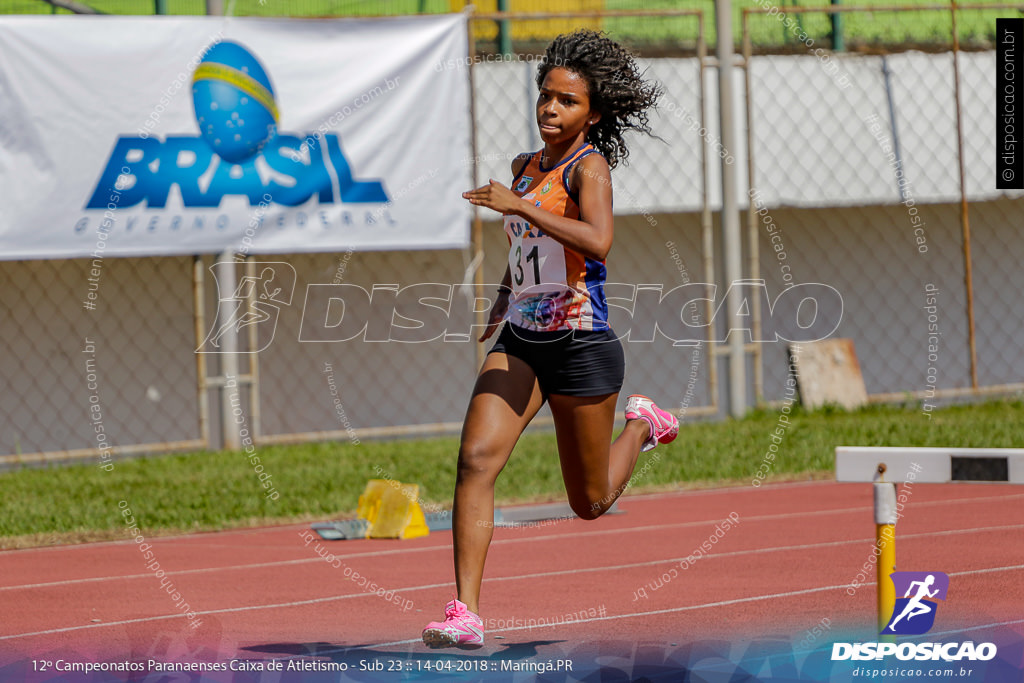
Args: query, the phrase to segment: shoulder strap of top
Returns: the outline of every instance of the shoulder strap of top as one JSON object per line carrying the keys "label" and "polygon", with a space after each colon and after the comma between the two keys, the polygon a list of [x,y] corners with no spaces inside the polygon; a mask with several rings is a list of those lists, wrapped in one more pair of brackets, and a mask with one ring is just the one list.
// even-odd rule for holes
{"label": "shoulder strap of top", "polygon": [[[525,157],[525,162],[522,167],[512,180],[511,187],[514,187],[516,183],[522,176],[527,168],[533,160],[540,152],[539,150],[538,152],[532,153]],[[522,158],[527,154],[522,152],[517,158]]]}
{"label": "shoulder strap of top", "polygon": [[580,153],[567,164],[562,175],[562,183],[568,195],[573,202],[578,204],[578,192],[574,192],[571,188],[569,181],[570,174],[572,170],[579,161],[590,154],[600,153],[591,145],[582,149]]}

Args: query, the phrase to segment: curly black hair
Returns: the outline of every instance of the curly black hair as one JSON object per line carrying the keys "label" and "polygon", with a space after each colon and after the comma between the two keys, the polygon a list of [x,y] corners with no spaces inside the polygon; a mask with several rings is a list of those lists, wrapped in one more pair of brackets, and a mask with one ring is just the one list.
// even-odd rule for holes
{"label": "curly black hair", "polygon": [[587,83],[591,109],[601,114],[600,120],[589,129],[586,140],[602,153],[610,167],[614,168],[619,162],[627,159],[629,152],[621,133],[629,129],[651,134],[646,110],[654,106],[663,92],[658,84],[644,81],[632,54],[602,33],[586,29],[581,29],[574,32],[557,36],[548,47],[538,69],[537,84],[539,88],[548,74],[553,68],[562,67],[581,75]]}

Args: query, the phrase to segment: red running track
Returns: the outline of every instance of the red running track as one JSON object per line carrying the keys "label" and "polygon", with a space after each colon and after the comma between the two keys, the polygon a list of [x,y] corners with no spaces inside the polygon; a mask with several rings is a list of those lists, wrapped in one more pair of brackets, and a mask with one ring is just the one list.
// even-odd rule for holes
{"label": "red running track", "polygon": [[[496,531],[485,574],[481,610],[488,632],[482,655],[532,647],[537,653],[566,651],[555,644],[611,640],[673,644],[717,638],[755,638],[773,634],[802,634],[820,625],[874,639],[875,572],[861,569],[871,559],[874,539],[870,485],[815,482],[624,497],[619,504],[624,513],[589,522],[574,520]],[[265,659],[359,648],[377,652],[425,650],[417,636],[426,622],[438,618],[454,591],[450,531],[412,540],[319,541],[302,525],[148,539],[165,581],[180,597],[169,596],[133,541],[0,552],[0,662],[47,656],[175,660]],[[945,631],[999,623],[1017,633],[1024,633],[1024,486],[978,484],[916,485],[913,490],[897,529],[897,569],[944,571],[950,575],[950,589],[940,616]],[[185,602],[198,614],[190,622],[175,604]],[[704,557],[690,559],[707,543]],[[386,597],[369,592],[379,585]]]}

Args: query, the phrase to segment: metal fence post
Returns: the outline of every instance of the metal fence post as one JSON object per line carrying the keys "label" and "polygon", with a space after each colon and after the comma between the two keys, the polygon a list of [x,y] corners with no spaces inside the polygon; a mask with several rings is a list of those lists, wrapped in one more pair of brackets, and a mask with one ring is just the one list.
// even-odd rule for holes
{"label": "metal fence post", "polygon": [[[473,187],[477,187],[479,182],[479,158],[477,146],[477,113],[475,103],[476,90],[475,85],[474,66],[476,54],[476,42],[473,27],[474,8],[467,5],[467,40],[470,119],[471,123],[472,183]],[[486,297],[483,279],[483,230],[479,207],[472,206],[472,215],[470,252],[471,263],[475,264],[473,276],[474,290],[474,310],[479,300]],[[475,346],[475,354],[476,370],[483,366],[486,356],[486,346],[472,337],[469,342]],[[488,311],[475,311],[473,315],[475,324],[480,331],[487,318]]]}
{"label": "metal fence post", "polygon": [[[758,218],[754,197],[754,190],[756,186],[755,172],[754,145],[751,65],[752,51],[748,20],[749,14],[744,11],[742,22],[743,65],[744,79],[748,194],[747,205],[748,256],[749,270],[748,277],[755,281],[761,279],[759,253],[759,231]],[[752,354],[754,378],[753,385],[755,406],[764,402],[763,374],[763,347],[758,340],[762,338],[761,312],[760,297],[752,297],[751,308],[754,340]]]}
{"label": "metal fence post", "polygon": [[[508,19],[502,19],[497,22],[498,26],[498,51],[503,55],[508,55],[512,54],[511,27]],[[509,0],[497,0],[497,8],[499,12],[509,12]]]}
{"label": "metal fence post", "polygon": [[[226,306],[218,306],[217,325],[220,347],[222,351],[219,355],[223,380],[221,387],[221,416],[222,448],[229,450],[239,450],[241,442],[238,427],[234,418],[232,400],[239,405],[241,404],[239,395],[238,332],[235,324],[237,319],[236,309]],[[235,290],[237,280],[234,254],[230,249],[219,255],[217,264],[218,273],[217,278],[219,287],[224,288],[219,291],[218,298],[222,299]]]}
{"label": "metal fence post", "polygon": [[[716,0],[717,51],[719,80],[720,131],[723,149],[736,150],[733,92],[733,73],[734,63],[731,0]],[[722,209],[721,218],[723,241],[725,279],[727,283],[735,283],[742,280],[742,250],[737,201],[736,173],[734,165],[721,158],[722,184]],[[746,390],[744,336],[740,330],[742,319],[740,312],[744,292],[737,287],[730,286],[728,290],[729,326],[732,330],[728,336],[729,362],[730,414],[734,417],[741,417],[746,411]]]}
{"label": "metal fence post", "polygon": [[960,211],[964,274],[970,379],[972,389],[978,389],[973,282],[971,248],[971,237],[964,156],[963,119],[960,90],[959,43],[957,21],[957,0],[951,0],[951,21],[953,46],[954,93],[957,130],[957,148],[960,197]]}
{"label": "metal fence post", "polygon": [[[841,13],[834,13],[830,15],[831,22],[832,46],[833,51],[839,52],[845,50],[845,44],[843,32],[843,18]],[[842,4],[842,0],[830,0],[830,4],[837,6]]]}
{"label": "metal fence post", "polygon": [[202,448],[210,449],[209,411],[206,356],[205,351],[201,348],[204,343],[206,332],[206,326],[204,310],[205,304],[205,283],[203,258],[199,255],[194,255],[193,260],[192,276],[193,282],[193,310],[196,370],[197,376],[197,414]]}

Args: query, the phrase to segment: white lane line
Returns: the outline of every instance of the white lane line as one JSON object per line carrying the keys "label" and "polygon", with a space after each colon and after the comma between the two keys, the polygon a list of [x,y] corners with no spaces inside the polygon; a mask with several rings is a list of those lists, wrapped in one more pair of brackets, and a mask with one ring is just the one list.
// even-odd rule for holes
{"label": "white lane line", "polygon": [[[265,605],[258,605],[202,611],[193,613],[198,616],[291,607],[329,602],[362,597],[378,597],[373,593],[358,593]],[[68,632],[73,631],[144,622],[178,618],[184,618],[186,614],[173,614],[85,625],[60,628],[27,633],[0,636],[0,641],[11,639]],[[400,589],[396,589],[394,593],[405,592],[450,586],[451,582],[423,585]]]}
{"label": "white lane line", "polygon": [[[285,524],[277,526],[236,529],[229,529],[194,532],[155,537],[164,540],[195,539],[207,535],[248,535],[272,532],[283,531],[290,529],[308,528],[312,522]],[[79,550],[115,545],[130,545],[135,542],[131,539],[126,540],[83,542],[64,545],[57,545],[23,548],[16,548],[0,550],[0,556],[37,552],[45,552]]]}
{"label": "white lane line", "polygon": [[[40,583],[5,586],[0,586],[0,591],[42,588],[100,582],[145,578],[154,576],[153,572],[136,574],[73,579]],[[292,560],[284,560],[261,563],[192,569],[176,571],[165,571],[165,576],[178,576],[227,570],[240,570],[279,566],[284,566],[309,563],[324,562],[321,557]]]}
{"label": "white lane line", "polygon": [[[573,621],[572,625],[602,622],[662,614],[668,614],[712,607],[719,607],[746,602],[756,602],[816,593],[847,588],[847,583],[840,586],[826,586],[782,593],[774,593],[767,595],[757,595],[747,598],[738,598],[731,600],[723,600],[697,605],[692,605],[625,614],[609,614],[605,616],[595,616]],[[1011,622],[1001,622],[951,631],[925,634],[929,637],[934,637],[1015,624],[1024,624],[1024,619]],[[983,573],[994,571],[1011,571],[1024,568],[1024,564],[1016,564],[1012,566],[1000,567],[991,567],[984,569],[972,569],[965,571],[954,571],[949,573],[950,577],[962,577],[966,574]],[[376,643],[372,645],[360,645],[359,648],[370,648],[421,642],[419,638],[408,640],[395,640],[385,643]],[[486,633],[500,633],[544,628],[537,626],[516,626],[505,629],[494,629]],[[326,650],[314,653],[317,655],[341,652],[351,648],[346,647],[334,650]],[[875,582],[860,586],[873,586]]]}
{"label": "white lane line", "polygon": [[[634,568],[669,564],[688,559],[689,556],[601,567],[577,568],[535,573],[524,576],[509,576],[489,578],[488,582],[515,580],[522,578],[534,578]],[[702,559],[715,559],[796,550],[807,550],[817,548],[845,545],[874,543],[875,539],[867,538],[853,540],[782,546],[705,554]],[[917,538],[964,533],[975,533],[985,529],[967,529],[955,531],[928,532],[917,534],[906,534],[899,538]],[[982,573],[1020,568],[1024,565],[1015,565],[1011,567],[964,571],[958,574]],[[1008,527],[993,527],[992,530],[1001,530],[1005,528],[1020,528],[1024,525],[1012,525]],[[844,589],[851,584],[843,584]],[[865,582],[857,585],[870,585]]]}
{"label": "white lane line", "polygon": [[[601,529],[571,533],[508,539],[492,541],[491,546],[572,538],[588,538],[607,535],[694,527],[702,527],[719,523],[723,520],[715,519],[611,529]],[[299,559],[193,569],[167,572],[167,575],[179,575],[241,569],[245,569],[319,562],[321,557]],[[0,586],[0,591],[106,581],[111,580],[134,579],[150,577],[153,573],[140,573],[138,574],[71,579],[52,582],[6,586]],[[441,545],[417,548],[370,551],[336,556],[346,559],[366,557],[377,557],[443,550],[451,551],[451,542]],[[805,513],[784,513],[780,515],[765,515],[746,518],[746,521],[776,520],[792,517],[802,517]],[[833,512],[842,513],[863,510],[859,507],[822,512],[818,514],[827,514]]]}
{"label": "white lane line", "polygon": [[1015,565],[1000,567],[962,571],[949,573],[950,576],[955,576],[979,574],[1016,570],[1020,569],[1024,569],[1024,564],[1019,565]]}
{"label": "white lane line", "polygon": [[[211,541],[208,545],[196,540],[205,535],[216,535],[221,538],[225,535],[235,536],[282,532],[292,529],[308,529],[311,523],[300,523],[279,526],[224,530],[153,537],[162,541],[170,541],[183,539],[197,541],[188,546],[213,545],[219,548],[224,548],[224,541]],[[0,550],[0,560],[9,555],[38,552],[56,552],[71,551],[109,546],[126,546],[135,544],[132,539],[113,541],[104,541],[66,545]],[[647,500],[659,498],[684,498],[692,494],[711,495],[718,494],[727,496],[755,489],[746,485],[719,489],[706,489],[664,493],[639,494],[622,498],[623,504],[632,500]],[[1024,498],[1024,493],[999,496],[983,496],[914,503],[914,507],[920,507],[977,502],[990,503],[996,501]],[[813,512],[801,511],[782,514],[772,518],[797,517],[805,517],[809,514],[815,515],[864,511],[864,507],[857,507]],[[835,482],[812,482],[783,483],[771,485],[766,484],[756,490],[782,489],[793,486],[813,486],[819,484],[835,484]],[[659,528],[671,528],[679,525],[659,525],[642,528],[648,529]],[[504,542],[521,542],[535,539],[509,539]],[[579,534],[568,534],[567,536],[576,536]],[[612,532],[621,530],[606,530]],[[717,522],[722,520],[711,520]]]}
{"label": "white lane line", "polygon": [[[723,520],[703,520],[703,521],[618,529],[600,530],[578,534],[566,534],[518,539],[505,539],[492,542],[492,546],[529,541],[536,542],[552,539],[587,537],[656,529],[702,526],[721,522]],[[179,576],[224,571],[241,570],[315,563],[323,561],[320,557],[203,568],[166,572],[166,576]],[[8,586],[0,586],[0,591],[42,588],[100,582],[141,579],[152,577],[152,572],[127,575],[107,576]],[[874,538],[849,540],[800,545],[781,546],[741,551],[734,551],[731,555],[738,555],[833,546],[857,543],[874,543]],[[373,551],[335,556],[349,560],[355,558],[375,557],[450,549],[450,545],[420,548]],[[975,528],[899,535],[903,539],[921,537],[1024,528],[1022,524]],[[766,515],[747,518],[740,521],[763,521],[788,517],[789,513],[781,515]],[[686,557],[657,560],[630,566],[644,566],[681,561]],[[730,555],[721,553],[713,554],[708,553],[705,557]],[[850,509],[860,511],[859,507]]]}
{"label": "white lane line", "polygon": [[[575,625],[603,621],[648,617],[657,615],[675,613],[753,602],[790,597],[847,588],[847,584],[836,585],[748,597],[681,607],[618,615],[611,615],[575,620],[570,625]],[[978,626],[938,633],[926,634],[930,637],[1019,623],[1024,623],[1024,619]],[[949,573],[952,576],[1024,569],[1024,564],[1005,567],[998,567]],[[421,639],[412,639],[358,646],[362,648],[376,648],[422,642]],[[538,629],[543,627],[534,625],[488,630],[488,633],[500,633],[531,629]],[[332,650],[318,651],[314,656],[343,652],[352,648],[340,648]],[[874,582],[861,585],[874,585]]]}
{"label": "white lane line", "polygon": [[[488,582],[525,580],[559,575],[620,570],[677,561],[685,558],[668,559],[601,567],[582,568],[490,578]],[[198,616],[291,607],[365,597],[377,597],[374,593],[357,593],[265,605],[256,605],[195,612]],[[691,610],[709,606],[718,606],[783,596],[817,592],[838,588],[847,588],[849,584],[748,598],[627,615],[616,615],[583,620],[573,623],[578,623]],[[33,632],[0,636],[0,641],[17,638],[44,635],[111,626],[184,617],[183,613],[69,627]],[[710,554],[706,558],[720,558],[738,555],[817,547],[817,543],[805,545]],[[951,576],[986,573],[1024,569],[1024,565],[1009,566],[972,570],[950,573]],[[394,589],[395,593],[411,592],[449,586],[451,582],[444,582]],[[912,535],[917,536],[940,535],[954,533],[965,533],[978,530],[962,530],[958,532],[936,532]],[[870,538],[854,541],[828,542],[820,546],[868,542]],[[873,581],[858,585],[874,585]]]}

